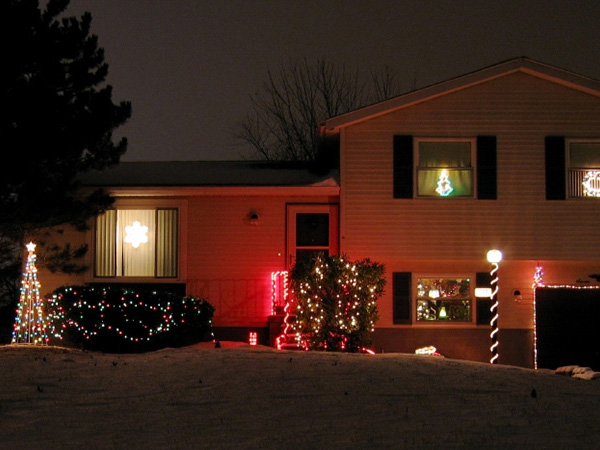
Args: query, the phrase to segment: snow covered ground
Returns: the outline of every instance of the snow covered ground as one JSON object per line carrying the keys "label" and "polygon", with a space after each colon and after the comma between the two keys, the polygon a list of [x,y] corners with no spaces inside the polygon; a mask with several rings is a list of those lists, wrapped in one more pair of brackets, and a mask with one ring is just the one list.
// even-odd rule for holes
{"label": "snow covered ground", "polygon": [[270,348],[225,343],[219,350],[208,344],[136,355],[116,355],[44,347],[0,346],[0,448],[5,449],[317,449],[433,448],[438,449],[515,449],[600,449],[600,379],[585,381],[549,372],[405,354],[350,354],[276,351]]}

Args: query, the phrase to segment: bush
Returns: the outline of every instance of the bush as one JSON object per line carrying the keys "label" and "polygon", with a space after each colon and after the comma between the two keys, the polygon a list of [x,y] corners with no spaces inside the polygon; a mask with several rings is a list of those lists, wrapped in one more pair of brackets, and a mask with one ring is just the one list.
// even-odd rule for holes
{"label": "bush", "polygon": [[109,287],[68,286],[56,289],[48,302],[49,334],[50,343],[78,347],[84,349],[121,353],[150,351],[166,347],[179,347],[199,342],[205,337],[210,330],[214,311],[213,306],[205,300],[154,290],[139,290]]}
{"label": "bush", "polygon": [[354,262],[339,256],[319,256],[313,260],[296,265],[292,272],[292,285],[294,289],[296,306],[294,330],[308,348],[356,352],[371,345],[371,334],[378,319],[376,300],[382,295],[386,282],[384,276],[384,265],[366,259]]}

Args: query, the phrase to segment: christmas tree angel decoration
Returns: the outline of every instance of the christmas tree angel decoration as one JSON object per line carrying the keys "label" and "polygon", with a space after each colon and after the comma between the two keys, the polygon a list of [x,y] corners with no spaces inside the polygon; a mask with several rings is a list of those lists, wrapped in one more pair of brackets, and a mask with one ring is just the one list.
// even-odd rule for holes
{"label": "christmas tree angel decoration", "polygon": [[28,251],[28,255],[26,265],[21,284],[21,288],[19,304],[17,309],[12,341],[13,344],[27,344],[42,345],[47,344],[48,339],[46,333],[47,326],[45,313],[43,305],[43,301],[40,296],[40,284],[37,278],[36,258],[35,249],[36,245],[31,242],[25,246]]}

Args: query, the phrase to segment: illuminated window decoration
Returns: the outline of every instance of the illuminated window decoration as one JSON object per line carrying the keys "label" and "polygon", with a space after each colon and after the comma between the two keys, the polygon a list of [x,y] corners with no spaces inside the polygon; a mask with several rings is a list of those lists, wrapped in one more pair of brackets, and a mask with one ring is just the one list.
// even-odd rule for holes
{"label": "illuminated window decoration", "polygon": [[140,244],[148,242],[148,237],[147,235],[148,231],[148,227],[141,225],[139,221],[134,221],[132,225],[125,227],[125,234],[124,242],[131,244],[131,246],[135,248],[139,248]]}
{"label": "illuminated window decoration", "polygon": [[474,192],[474,155],[475,143],[473,139],[438,140],[418,139],[416,149],[416,185],[418,197],[472,197]]}
{"label": "illuminated window decoration", "polygon": [[451,278],[434,278],[424,277],[417,280],[417,322],[472,322],[472,302],[470,290],[471,279],[467,277]]}
{"label": "illuminated window decoration", "polygon": [[452,193],[454,189],[451,184],[449,177],[448,170],[443,169],[440,174],[439,178],[437,182],[437,187],[435,190],[440,196],[444,197],[448,196]]}
{"label": "illuminated window decoration", "polygon": [[36,245],[32,242],[26,245],[28,255],[21,283],[20,297],[16,315],[12,339],[12,344],[23,344],[44,345],[48,343],[47,328],[48,326],[44,302],[40,295],[40,290],[41,286],[37,277],[36,257],[35,250]]}
{"label": "illuminated window decoration", "polygon": [[583,190],[583,196],[588,197],[600,197],[600,171],[587,171],[582,182]]}
{"label": "illuminated window decoration", "polygon": [[491,364],[496,364],[499,357],[498,352],[498,318],[499,318],[498,309],[499,304],[497,294],[499,289],[498,286],[498,278],[496,274],[499,268],[499,263],[502,259],[502,253],[498,250],[489,250],[487,254],[487,260],[492,264],[492,268],[490,272],[492,293],[491,291],[490,298],[492,302],[490,309],[491,316],[490,323],[491,329],[490,338],[492,343],[490,347],[491,356],[490,361]]}
{"label": "illuminated window decoration", "polygon": [[173,278],[177,277],[178,271],[178,208],[158,208],[156,209],[122,209],[108,210],[96,218],[94,273],[95,277],[140,277]]}

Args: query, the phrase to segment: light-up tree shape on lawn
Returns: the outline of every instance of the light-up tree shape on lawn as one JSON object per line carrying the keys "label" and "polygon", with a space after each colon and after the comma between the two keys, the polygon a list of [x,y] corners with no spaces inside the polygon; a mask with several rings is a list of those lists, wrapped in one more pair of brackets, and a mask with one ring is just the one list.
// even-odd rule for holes
{"label": "light-up tree shape on lawn", "polygon": [[21,284],[21,290],[19,303],[16,315],[12,341],[13,344],[29,344],[42,345],[47,344],[47,337],[46,332],[47,328],[46,317],[43,305],[43,301],[40,296],[40,284],[37,278],[36,256],[35,251],[35,245],[31,242],[26,245],[28,252],[28,256]]}

